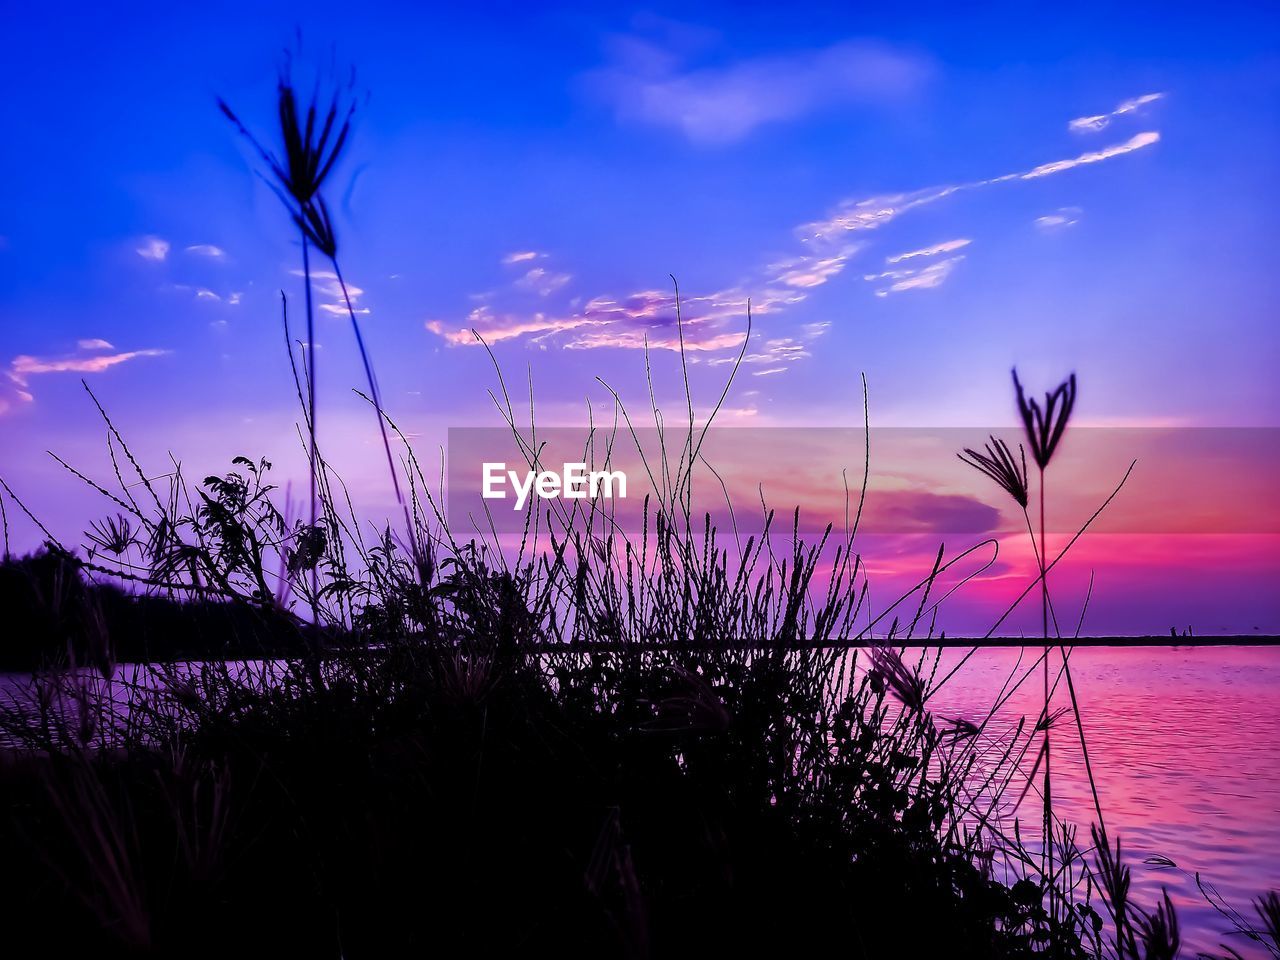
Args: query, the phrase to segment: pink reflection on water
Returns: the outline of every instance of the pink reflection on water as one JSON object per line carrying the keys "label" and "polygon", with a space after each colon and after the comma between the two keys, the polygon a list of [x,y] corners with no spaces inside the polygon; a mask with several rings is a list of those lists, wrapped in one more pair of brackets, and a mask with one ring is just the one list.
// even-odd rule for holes
{"label": "pink reflection on water", "polygon": [[[1167,886],[1183,927],[1184,956],[1227,943],[1247,957],[1262,956],[1208,905],[1187,873],[1142,863],[1148,856],[1167,856],[1192,875],[1198,870],[1238,911],[1255,920],[1251,900],[1266,890],[1280,888],[1280,676],[1280,647],[1106,647],[1074,650],[1070,662],[1108,831],[1123,841],[1138,904],[1153,906],[1162,886]],[[942,688],[932,706],[936,714],[980,719],[1018,658],[1017,649],[983,649]],[[1081,758],[1077,733],[1068,715],[1053,730],[1054,801],[1062,819],[1081,825],[1080,841],[1087,841],[1087,824],[1096,819]],[[1003,716],[1034,718],[1040,709],[1041,685],[1038,671],[1004,709]],[[1038,798],[1031,797],[1021,812],[1024,829],[1038,830]],[[946,651],[943,666],[959,661],[962,651]],[[1069,703],[1063,688],[1054,706]]]}

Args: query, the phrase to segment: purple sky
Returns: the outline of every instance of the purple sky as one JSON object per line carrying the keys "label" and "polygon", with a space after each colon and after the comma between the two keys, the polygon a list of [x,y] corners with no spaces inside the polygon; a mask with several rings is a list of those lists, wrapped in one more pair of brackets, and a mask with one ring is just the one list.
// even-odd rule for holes
{"label": "purple sky", "polygon": [[[1210,18],[1154,5],[1050,10],[820,6],[638,8],[553,5],[446,13],[415,4],[316,5],[303,25],[303,58],[356,64],[362,100],[352,144],[329,189],[349,278],[388,409],[429,452],[453,425],[494,425],[492,365],[469,331],[481,331],[521,391],[532,376],[542,422],[576,424],[611,400],[596,376],[644,407],[644,342],[653,350],[658,401],[680,411],[671,273],[680,281],[694,393],[704,411],[713,401],[745,334],[748,297],[755,317],[746,362],[723,415],[726,425],[826,427],[861,424],[860,373],[867,373],[875,426],[1013,425],[1009,367],[1039,390],[1074,370],[1080,375],[1079,423],[1137,426],[1280,426],[1276,318],[1280,78],[1275,13],[1257,5],[1217,4]],[[6,14],[5,98],[0,115],[11,142],[0,158],[7,197],[0,209],[0,474],[69,542],[104,508],[44,453],[50,448],[97,476],[110,476],[102,425],[78,381],[84,376],[156,475],[169,471],[169,451],[193,474],[223,470],[232,455],[270,456],[283,478],[301,478],[295,399],[279,323],[279,290],[300,303],[299,247],[277,200],[253,171],[255,160],[214,106],[224,96],[257,131],[269,132],[275,66],[297,15],[261,3],[63,15],[29,6]],[[1206,568],[1194,535],[1176,549],[1178,563],[1135,547],[1133,564],[1107,564],[1127,594],[1093,630],[1169,627],[1159,601],[1178,594],[1178,616],[1228,630],[1279,629],[1274,538],[1237,536],[1212,569],[1230,588],[1203,589]],[[390,496],[369,411],[350,391],[363,381],[347,317],[322,276],[317,350],[325,448],[371,513],[387,512]],[[32,548],[40,536],[9,507],[14,547]]]}

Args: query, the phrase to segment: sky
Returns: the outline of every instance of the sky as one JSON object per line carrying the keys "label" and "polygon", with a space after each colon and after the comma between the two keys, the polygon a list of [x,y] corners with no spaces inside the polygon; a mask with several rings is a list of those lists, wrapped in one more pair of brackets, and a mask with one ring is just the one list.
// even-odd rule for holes
{"label": "sky", "polygon": [[[500,425],[488,394],[497,378],[477,331],[522,396],[532,383],[540,423],[580,424],[612,403],[607,386],[644,408],[647,342],[658,403],[682,410],[673,289],[678,280],[692,390],[700,411],[712,406],[753,322],[721,424],[789,429],[861,426],[864,373],[873,427],[1015,427],[1009,368],[1036,391],[1078,374],[1077,424],[1144,429],[1254,427],[1223,461],[1223,477],[1271,471],[1280,410],[1276,370],[1280,262],[1273,239],[1280,189],[1280,14],[1260,4],[1083,6],[775,4],[534,5],[330,4],[232,4],[41,7],[5,2],[2,122],[9,139],[0,166],[0,474],[56,534],[72,543],[105,506],[45,453],[50,449],[92,475],[110,477],[104,430],[82,378],[153,471],[222,472],[235,454],[271,457],[281,478],[300,478],[297,405],[279,316],[282,289],[300,323],[300,246],[279,202],[255,171],[261,164],[215,107],[219,96],[269,139],[276,70],[287,47],[300,65],[354,66],[360,95],[353,139],[328,188],[344,265],[388,410],[423,449],[440,448],[450,427]],[[1252,533],[1156,524],[1114,548],[1082,549],[1078,576],[1100,570],[1097,632],[1165,632],[1173,618],[1209,632],[1280,631],[1274,511]],[[317,278],[320,441],[373,514],[392,504],[371,414],[352,390],[363,382],[352,331],[331,279]],[[41,534],[8,504],[14,547],[34,548]],[[1173,453],[1141,465],[1149,477],[1178,476],[1184,465]],[[893,547],[901,570],[929,553]],[[1099,465],[1108,478],[1128,461]]]}

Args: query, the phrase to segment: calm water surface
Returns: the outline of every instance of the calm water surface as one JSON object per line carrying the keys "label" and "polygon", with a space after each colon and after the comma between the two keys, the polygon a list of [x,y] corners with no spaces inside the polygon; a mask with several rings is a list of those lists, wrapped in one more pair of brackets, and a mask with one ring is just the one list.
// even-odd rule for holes
{"label": "calm water surface", "polygon": [[[1070,664],[1108,832],[1123,840],[1138,904],[1151,906],[1165,885],[1180,915],[1186,958],[1225,942],[1247,957],[1264,957],[1203,899],[1192,878],[1197,870],[1231,904],[1254,921],[1252,899],[1267,889],[1280,889],[1280,647],[1105,647],[1074,650]],[[982,649],[940,690],[934,712],[980,720],[1018,659],[1018,649]],[[1069,715],[1058,722],[1052,733],[1054,800],[1064,819],[1081,824],[1080,842],[1088,843],[1088,823],[1096,819],[1080,756],[1078,734]],[[1037,714],[1044,691],[1038,671],[1002,712],[1010,718]],[[1143,864],[1143,859],[1156,855],[1170,858],[1187,872]],[[1021,819],[1036,824],[1039,799],[1028,798]],[[942,665],[954,664],[962,654],[947,650]],[[1070,703],[1063,688],[1054,705]]]}
{"label": "calm water surface", "polygon": [[[1233,906],[1253,920],[1252,899],[1267,889],[1280,889],[1280,647],[1108,647],[1076,649],[1069,659],[1108,832],[1121,838],[1132,873],[1136,903],[1151,907],[1166,886],[1179,912],[1186,958],[1227,943],[1248,958],[1264,956],[1203,900],[1192,877],[1197,871]],[[936,716],[965,718],[981,722],[1019,658],[1018,649],[990,648],[977,652],[930,703]],[[1088,843],[1088,824],[1097,818],[1082,767],[1077,730],[1068,715],[1053,730],[1054,806],[1064,820],[1080,824],[1079,842]],[[1008,729],[1021,716],[1037,715],[1043,690],[1038,670],[1004,707],[992,729]],[[1038,798],[1029,796],[1020,812],[1025,836],[1038,831]],[[0,697],[14,695],[23,685],[22,678],[0,675]],[[964,651],[943,652],[939,678],[960,659]],[[1171,858],[1182,870],[1143,864],[1149,855]],[[1060,707],[1069,703],[1064,687],[1054,701]],[[1025,653],[1024,669],[1039,652],[1033,649]]]}

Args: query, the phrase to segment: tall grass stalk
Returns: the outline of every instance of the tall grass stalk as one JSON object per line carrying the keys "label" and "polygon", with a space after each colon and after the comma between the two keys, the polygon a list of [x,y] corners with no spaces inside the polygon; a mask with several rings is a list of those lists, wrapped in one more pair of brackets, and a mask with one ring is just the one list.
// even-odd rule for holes
{"label": "tall grass stalk", "polygon": [[[180,955],[197,928],[223,953],[246,944],[281,955],[508,954],[534,946],[587,956],[825,950],[839,936],[855,956],[1102,957],[1101,918],[1088,901],[1099,888],[1110,911],[1115,956],[1170,956],[1179,935],[1169,904],[1144,915],[1131,904],[1119,847],[1095,833],[1099,869],[1091,874],[1070,830],[1052,831],[1048,765],[1051,701],[1048,575],[1123,486],[1123,482],[1049,562],[1044,519],[1044,473],[1075,402],[1074,377],[1039,404],[1017,397],[1040,474],[1040,541],[1031,528],[1026,457],[997,440],[964,456],[1017,500],[1027,521],[1039,575],[993,623],[989,636],[1039,584],[1045,645],[1036,663],[1015,669],[980,723],[935,714],[935,695],[974,652],[943,674],[940,645],[908,659],[902,641],[934,638],[940,605],[996,560],[994,539],[936,558],[915,584],[875,612],[856,535],[868,489],[845,501],[845,532],[803,540],[798,509],[780,519],[762,500],[763,531],[732,543],[693,509],[694,472],[706,464],[701,445],[746,357],[752,322],[718,400],[698,421],[675,288],[686,425],[668,435],[644,352],[657,449],[638,449],[649,484],[639,530],[626,531],[596,502],[531,501],[515,548],[492,527],[469,537],[446,523],[442,496],[383,403],[337,257],[337,241],[319,188],[345,144],[354,107],[300,110],[286,71],[277,88],[284,160],[262,149],[227,106],[222,109],[257,149],[302,234],[308,341],[302,376],[288,347],[309,456],[311,526],[298,532],[262,458],[235,457],[228,472],[191,483],[176,462],[159,490],[104,409],[115,487],[62,465],[108,500],[121,518],[92,527],[87,558],[56,540],[0,477],[0,486],[46,536],[59,587],[40,602],[89,625],[107,668],[85,672],[69,640],[66,659],[33,676],[22,697],[0,701],[0,738],[31,768],[0,767],[36,841],[1,879],[0,903],[45,919],[59,945]],[[367,541],[344,482],[317,446],[311,247],[331,260],[357,340],[410,547],[388,529]],[[92,604],[106,583],[179,603],[198,630],[225,608],[236,610],[237,651],[259,642],[262,654],[115,667],[108,628]],[[1012,794],[1035,786],[1021,764],[1043,730],[1045,824],[1041,852],[1024,843]],[[624,397],[604,383],[614,403],[611,427],[588,426],[583,459],[607,469],[617,443],[640,438]],[[531,382],[527,427],[491,350],[498,381],[492,399],[531,468],[542,458]],[[1038,668],[1045,679],[1041,719],[1001,731],[990,722]],[[61,897],[30,896],[28,875],[55,874]],[[402,488],[391,452],[392,435],[404,448]],[[1280,909],[1272,898],[1260,911],[1274,924]],[[943,579],[978,564],[949,591]],[[869,656],[848,648],[875,635]]]}
{"label": "tall grass stalk", "polygon": [[[301,110],[291,75],[291,63],[287,58],[277,79],[276,102],[281,147],[279,155],[264,147],[224,100],[217,101],[222,112],[255,149],[272,175],[264,178],[284,204],[299,229],[302,251],[302,271],[307,337],[305,350],[309,469],[310,537],[320,536],[318,524],[318,430],[316,338],[313,282],[310,251],[313,241],[323,248],[326,238],[314,229],[321,215],[326,226],[329,220],[319,191],[339,159],[348,138],[355,109],[354,99],[344,107],[342,101],[351,87],[336,86],[325,109],[321,105],[319,82],[309,103]],[[313,570],[312,593],[317,591],[317,578]]]}
{"label": "tall grass stalk", "polygon": [[1036,399],[1027,400],[1015,369],[1012,374],[1018,409],[1039,475],[1038,497],[1039,503],[1039,545],[1037,560],[1040,570],[1042,629],[1045,651],[1043,674],[1044,713],[1045,723],[1043,742],[1043,799],[1045,844],[1048,872],[1053,873],[1052,844],[1053,820],[1052,809],[1049,656],[1051,637],[1049,629],[1050,601],[1046,566],[1047,548],[1045,516],[1046,512],[1046,470],[1065,432],[1076,398],[1076,379],[1074,374],[1052,391],[1046,392],[1043,408]]}

